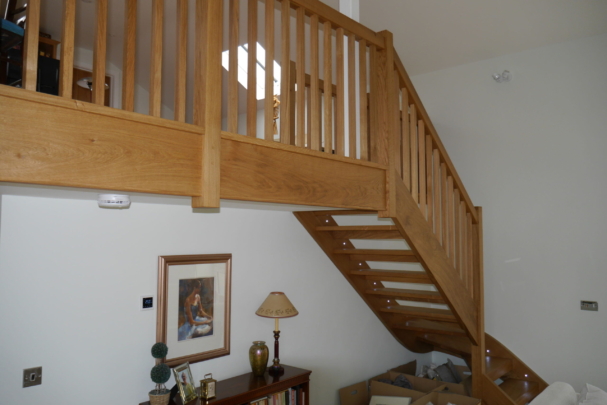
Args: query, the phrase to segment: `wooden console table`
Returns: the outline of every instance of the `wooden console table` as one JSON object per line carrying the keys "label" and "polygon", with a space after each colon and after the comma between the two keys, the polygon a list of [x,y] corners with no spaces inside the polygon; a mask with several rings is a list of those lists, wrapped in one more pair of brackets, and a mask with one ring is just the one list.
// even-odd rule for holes
{"label": "wooden console table", "polygon": [[[300,386],[305,394],[305,400],[303,405],[309,405],[309,378],[311,371],[288,366],[283,364],[285,372],[282,376],[273,377],[269,375],[267,370],[264,376],[256,377],[249,373],[223,380],[217,382],[216,391],[216,397],[207,401],[196,399],[186,404],[188,405],[248,405],[250,402],[272,394],[283,391],[296,386]],[[178,394],[168,405],[183,405],[180,397]],[[138,405],[150,405],[149,400]],[[197,391],[199,394],[199,387]]]}

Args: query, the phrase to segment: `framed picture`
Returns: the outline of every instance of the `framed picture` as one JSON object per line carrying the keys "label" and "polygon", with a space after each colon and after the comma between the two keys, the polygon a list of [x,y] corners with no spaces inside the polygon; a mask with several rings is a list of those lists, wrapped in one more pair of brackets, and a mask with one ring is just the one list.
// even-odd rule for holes
{"label": "framed picture", "polygon": [[173,367],[173,372],[175,380],[178,386],[180,395],[183,403],[184,404],[197,398],[198,396],[196,392],[194,381],[192,377],[191,371],[188,363],[187,362],[174,368]]}
{"label": "framed picture", "polygon": [[370,400],[369,405],[409,405],[411,401],[411,398],[407,397],[387,396],[383,396],[373,395]]}
{"label": "framed picture", "polygon": [[166,343],[169,350],[165,363],[171,367],[187,362],[194,363],[230,354],[231,254],[218,254],[216,255],[195,255],[159,256],[158,284],[157,341]]}

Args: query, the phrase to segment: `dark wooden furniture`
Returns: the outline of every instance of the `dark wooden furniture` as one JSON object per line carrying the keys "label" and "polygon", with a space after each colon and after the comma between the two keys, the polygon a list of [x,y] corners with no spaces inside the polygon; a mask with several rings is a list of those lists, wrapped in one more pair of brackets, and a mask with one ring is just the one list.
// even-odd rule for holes
{"label": "dark wooden furniture", "polygon": [[[299,385],[305,394],[305,403],[302,405],[309,405],[309,378],[311,371],[288,366],[283,364],[284,370],[284,375],[274,377],[269,375],[267,370],[263,377],[254,377],[252,373],[248,373],[217,382],[216,393],[216,397],[207,401],[197,399],[186,404],[188,405],[248,405],[250,402],[275,393],[280,392]],[[184,405],[178,394],[169,405]],[[138,405],[150,405],[149,400]]]}

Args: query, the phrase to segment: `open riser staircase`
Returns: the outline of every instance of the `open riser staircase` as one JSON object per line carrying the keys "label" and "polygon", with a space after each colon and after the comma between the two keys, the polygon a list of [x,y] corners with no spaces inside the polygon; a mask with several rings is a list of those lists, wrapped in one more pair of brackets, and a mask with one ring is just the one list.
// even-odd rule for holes
{"label": "open riser staircase", "polygon": [[[393,33],[375,32],[317,0],[124,0],[124,32],[113,32],[115,24],[108,24],[108,0],[95,0],[91,19],[85,21],[78,10],[87,6],[75,0],[29,0],[25,9],[26,29],[21,42],[21,88],[0,85],[0,108],[8,119],[0,120],[0,181],[192,197],[192,207],[219,208],[221,199],[342,208],[340,211],[297,212],[295,215],[395,338],[410,350],[421,353],[437,350],[463,357],[472,368],[472,395],[496,405],[524,404],[546,387],[546,383],[514,355],[484,331],[482,210],[474,206],[394,47]],[[60,17],[56,27],[62,26],[58,97],[36,92],[41,22]],[[72,100],[74,57],[79,38],[94,35],[92,104]],[[121,103],[106,108],[104,81],[108,56],[123,54]],[[137,61],[138,66],[149,66],[149,114],[135,107],[135,85],[143,82],[136,67],[137,54],[151,54],[149,61]],[[256,78],[256,66],[260,63],[255,46],[240,56],[239,47],[245,44],[261,44],[265,49],[265,77]],[[173,117],[164,114],[163,83],[174,82]],[[163,30],[175,30],[176,56],[163,51]],[[139,32],[137,19],[147,13],[152,16],[148,32]],[[238,66],[249,65],[246,89],[239,81]],[[44,16],[44,11],[63,3],[61,12]],[[225,73],[222,66],[223,52],[228,50],[229,68]],[[263,101],[257,101],[257,83],[265,88]],[[373,221],[348,222],[345,218],[380,218]],[[282,67],[280,74],[273,72],[274,61]],[[186,89],[194,89],[190,104]],[[280,76],[280,90],[273,88]]]}
{"label": "open riser staircase", "polygon": [[395,225],[399,218],[378,218],[375,211],[333,211],[295,212],[297,218],[394,337],[409,350],[419,352],[439,351],[462,358],[472,367],[474,380],[480,380],[481,392],[476,394],[487,404],[508,405],[515,404],[524,405],[540,393],[548,385],[544,381],[505,347],[488,334],[484,334],[485,354],[484,370],[475,370],[472,358],[473,345],[466,331],[435,284],[431,272],[425,269],[414,245],[409,245],[399,227]]}

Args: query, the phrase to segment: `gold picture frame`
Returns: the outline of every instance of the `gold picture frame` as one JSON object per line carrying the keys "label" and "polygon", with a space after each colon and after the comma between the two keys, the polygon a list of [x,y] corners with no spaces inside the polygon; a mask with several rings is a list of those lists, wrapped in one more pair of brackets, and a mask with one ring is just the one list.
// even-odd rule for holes
{"label": "gold picture frame", "polygon": [[212,255],[191,255],[159,256],[158,284],[157,341],[167,344],[169,352],[164,362],[171,367],[187,362],[194,363],[230,354],[231,259],[232,254],[216,254]]}
{"label": "gold picture frame", "polygon": [[179,391],[183,405],[199,397],[196,391],[195,385],[188,362],[187,362],[174,368],[173,367],[173,372],[175,380],[178,386]]}

